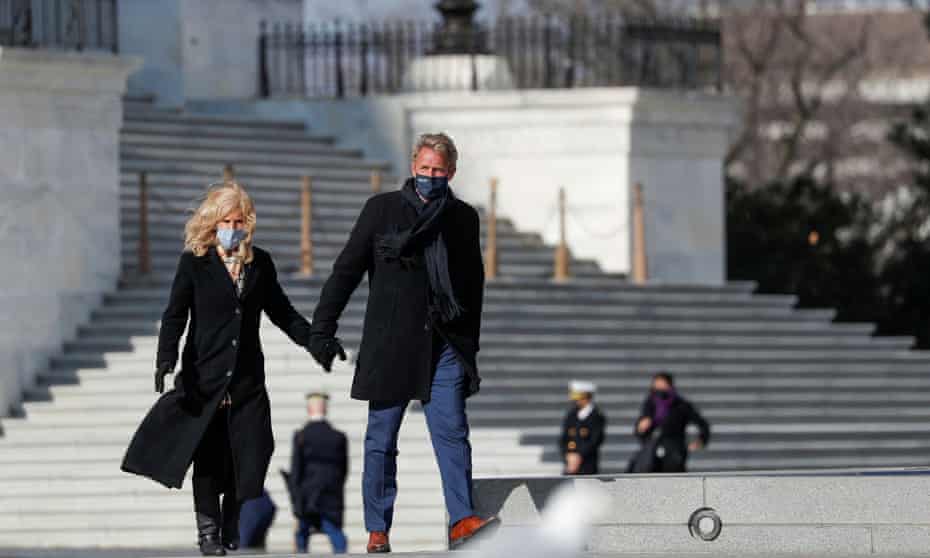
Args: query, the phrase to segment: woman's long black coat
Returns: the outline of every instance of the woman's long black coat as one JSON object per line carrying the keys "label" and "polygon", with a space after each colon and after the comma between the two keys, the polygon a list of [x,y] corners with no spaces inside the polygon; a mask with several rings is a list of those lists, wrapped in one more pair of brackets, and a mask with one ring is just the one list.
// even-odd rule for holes
{"label": "woman's long black coat", "polygon": [[446,244],[450,277],[456,298],[464,308],[464,313],[448,324],[432,323],[428,315],[429,284],[422,248],[402,260],[385,260],[374,255],[373,244],[378,235],[406,230],[417,220],[417,210],[397,191],[375,195],[365,204],[345,247],[335,262],[332,274],[324,285],[313,319],[313,331],[328,336],[335,335],[338,320],[350,297],[366,273],[369,277],[369,294],[361,344],[351,394],[354,399],[391,402],[429,399],[435,360],[435,335],[450,344],[469,376],[468,396],[478,391],[480,382],[476,362],[479,340],[484,283],[484,274],[479,237],[480,223],[478,213],[464,201],[454,199],[441,217],[441,232]]}
{"label": "woman's long black coat", "polygon": [[259,329],[262,311],[296,343],[307,347],[310,325],[293,307],[281,288],[273,262],[267,252],[254,247],[254,259],[246,268],[246,280],[241,297],[237,297],[234,284],[215,249],[211,248],[203,257],[197,257],[189,252],[182,253],[160,329],[156,365],[168,364],[172,367],[177,363],[179,342],[189,318],[190,325],[174,389],[161,396],[143,420],[128,449],[122,465],[122,470],[148,477],[171,488],[180,488],[195,451],[213,415],[225,394],[230,394],[229,431],[239,498],[244,500],[260,496],[274,446]]}

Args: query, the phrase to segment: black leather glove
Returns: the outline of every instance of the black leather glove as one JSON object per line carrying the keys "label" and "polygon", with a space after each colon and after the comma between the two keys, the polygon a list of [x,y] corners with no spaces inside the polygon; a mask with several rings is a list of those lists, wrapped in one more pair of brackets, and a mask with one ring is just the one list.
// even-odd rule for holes
{"label": "black leather glove", "polygon": [[164,393],[164,380],[166,375],[172,373],[173,366],[164,362],[163,364],[159,365],[155,373],[155,391],[158,393]]}
{"label": "black leather glove", "polygon": [[344,361],[347,359],[346,354],[338,338],[321,335],[311,335],[307,349],[313,357],[323,368],[327,372],[331,372],[333,362],[336,356],[339,356],[340,360]]}

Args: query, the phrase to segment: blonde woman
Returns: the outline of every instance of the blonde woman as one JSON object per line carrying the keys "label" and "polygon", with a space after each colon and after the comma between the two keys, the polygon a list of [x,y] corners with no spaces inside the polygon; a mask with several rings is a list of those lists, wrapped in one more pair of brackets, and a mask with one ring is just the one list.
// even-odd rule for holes
{"label": "blonde woman", "polygon": [[189,321],[189,329],[173,391],[163,394],[142,422],[127,451],[121,469],[145,476],[171,488],[179,488],[189,467],[193,462],[193,491],[199,545],[202,555],[219,556],[238,547],[238,513],[241,501],[260,496],[274,445],[259,332],[262,311],[299,346],[308,346],[310,325],[293,307],[281,287],[270,255],[252,244],[256,223],[254,204],[239,184],[228,182],[210,189],[202,203],[187,223],[185,245],[162,319],[156,359],[155,390],[163,393],[165,375],[172,373],[178,360],[179,342]]}

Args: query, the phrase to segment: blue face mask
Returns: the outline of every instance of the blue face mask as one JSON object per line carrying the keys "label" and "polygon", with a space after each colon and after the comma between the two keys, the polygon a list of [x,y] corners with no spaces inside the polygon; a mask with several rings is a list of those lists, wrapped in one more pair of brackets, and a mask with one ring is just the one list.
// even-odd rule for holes
{"label": "blue face mask", "polygon": [[224,250],[229,251],[234,249],[238,246],[240,242],[246,238],[247,234],[246,229],[223,229],[217,228],[217,239]]}
{"label": "blue face mask", "polygon": [[433,177],[422,175],[415,175],[416,188],[419,194],[424,198],[428,200],[436,199],[444,195],[449,186],[447,176],[437,176]]}

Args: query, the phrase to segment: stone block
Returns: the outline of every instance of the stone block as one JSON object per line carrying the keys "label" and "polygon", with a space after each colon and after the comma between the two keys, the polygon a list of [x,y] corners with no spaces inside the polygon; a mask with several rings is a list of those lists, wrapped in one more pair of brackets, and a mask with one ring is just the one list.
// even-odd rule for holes
{"label": "stone block", "polygon": [[703,505],[703,494],[702,479],[698,477],[659,477],[619,476],[617,477],[585,478],[574,481],[576,485],[594,486],[600,491],[607,494],[611,500],[610,511],[601,521],[605,524],[665,524],[686,525],[691,514]]}
{"label": "stone block", "polygon": [[725,523],[750,524],[912,524],[917,523],[930,524],[930,508],[925,504],[930,490],[930,477],[918,476],[808,476],[802,477],[754,476],[741,478],[731,477],[710,477],[706,478],[707,504],[718,512]]}

